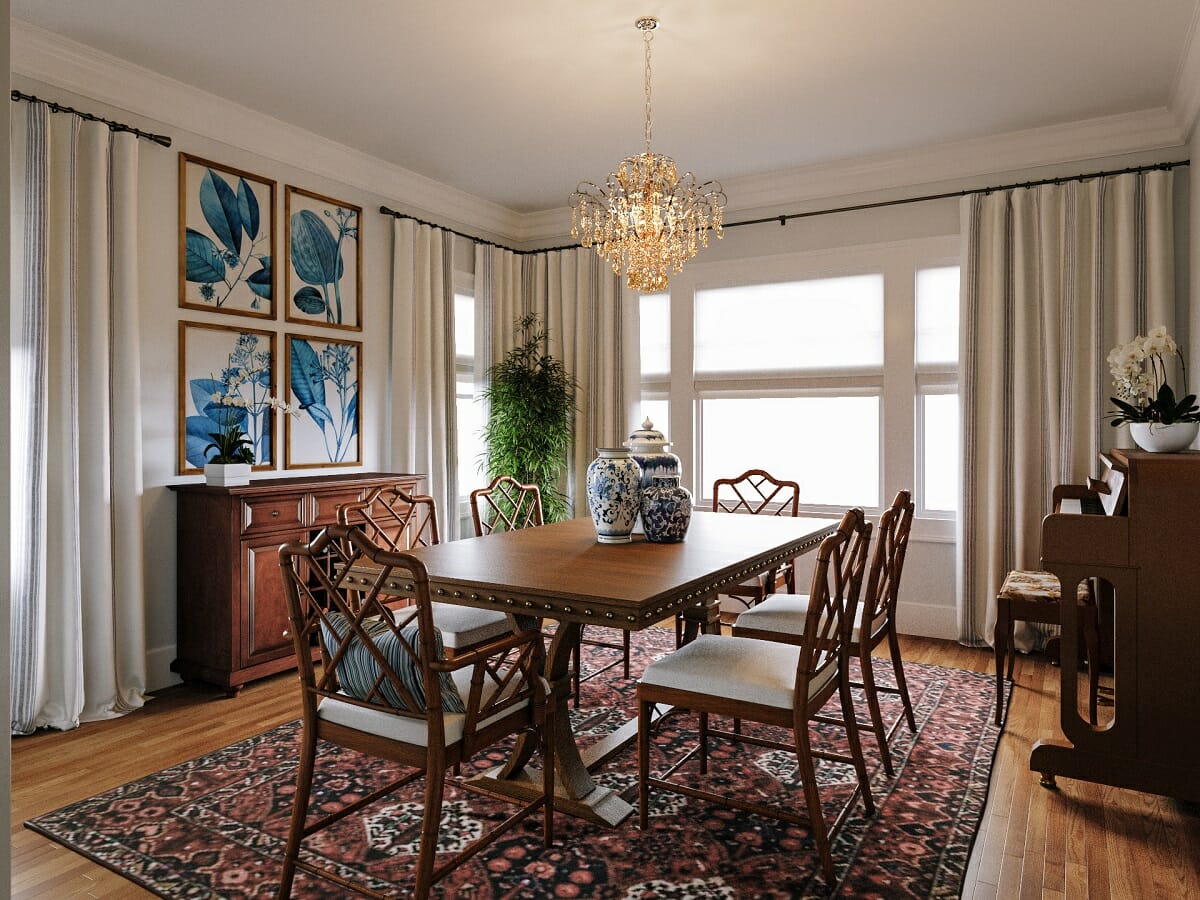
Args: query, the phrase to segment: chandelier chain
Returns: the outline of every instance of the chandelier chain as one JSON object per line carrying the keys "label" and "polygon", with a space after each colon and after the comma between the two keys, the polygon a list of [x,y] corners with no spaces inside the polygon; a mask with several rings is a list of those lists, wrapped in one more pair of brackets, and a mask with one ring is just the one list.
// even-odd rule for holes
{"label": "chandelier chain", "polygon": [[652,128],[651,85],[651,43],[653,36],[652,29],[643,29],[645,56],[644,88],[645,94],[645,144],[647,154],[651,149]]}

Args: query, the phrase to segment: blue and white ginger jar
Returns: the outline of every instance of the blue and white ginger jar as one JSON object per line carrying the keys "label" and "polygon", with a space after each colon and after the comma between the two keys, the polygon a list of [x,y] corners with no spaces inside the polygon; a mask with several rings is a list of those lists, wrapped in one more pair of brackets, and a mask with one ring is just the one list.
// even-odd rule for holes
{"label": "blue and white ginger jar", "polygon": [[681,462],[679,457],[668,449],[671,445],[662,432],[654,428],[652,420],[647,417],[643,422],[640,428],[631,434],[627,443],[634,459],[642,469],[641,489],[652,487],[655,478],[669,476],[681,477]]}
{"label": "blue and white ginger jar", "polygon": [[692,498],[690,492],[680,485],[678,476],[662,476],[654,478],[652,486],[642,491],[641,514],[644,533],[648,542],[671,543],[683,541],[689,526],[692,512]]}
{"label": "blue and white ginger jar", "polygon": [[588,467],[586,479],[586,497],[600,543],[629,543],[640,508],[641,496],[640,486],[642,471],[628,448],[598,448],[598,456]]}

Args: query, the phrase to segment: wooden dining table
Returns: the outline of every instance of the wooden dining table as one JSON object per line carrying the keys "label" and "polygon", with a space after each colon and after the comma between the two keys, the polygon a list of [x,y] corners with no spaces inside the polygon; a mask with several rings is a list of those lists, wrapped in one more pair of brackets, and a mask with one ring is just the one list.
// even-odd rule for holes
{"label": "wooden dining table", "polygon": [[[583,625],[597,625],[634,631],[647,628],[690,607],[706,606],[714,612],[720,590],[771,570],[817,547],[838,526],[838,519],[719,514],[696,511],[684,541],[672,544],[650,543],[637,534],[629,544],[599,544],[591,519],[580,519],[412,549],[426,567],[433,600],[507,612],[514,616],[552,619],[559,623],[547,653],[546,676],[550,684],[562,687],[568,681],[572,650]],[[589,772],[636,736],[637,718],[581,752],[571,731],[567,689],[556,690],[554,729],[557,808],[601,825],[616,826],[633,812],[633,807],[612,790],[596,783]],[[535,739],[519,738],[507,763],[470,780],[471,788],[503,797],[524,800],[541,791],[541,774],[528,765],[536,749]],[[403,584],[389,588],[396,596],[406,596]]]}

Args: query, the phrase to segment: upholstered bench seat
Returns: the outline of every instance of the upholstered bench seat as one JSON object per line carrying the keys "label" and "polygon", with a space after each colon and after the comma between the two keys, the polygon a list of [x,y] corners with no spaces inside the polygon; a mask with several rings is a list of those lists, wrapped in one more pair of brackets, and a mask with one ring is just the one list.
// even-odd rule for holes
{"label": "upholstered bench seat", "polygon": [[[1034,602],[1057,603],[1061,598],[1061,588],[1058,577],[1049,572],[1030,570],[1013,570],[1008,573],[997,596],[1001,599]],[[1090,597],[1088,581],[1084,580],[1079,584],[1077,592],[1078,599],[1087,602]]]}

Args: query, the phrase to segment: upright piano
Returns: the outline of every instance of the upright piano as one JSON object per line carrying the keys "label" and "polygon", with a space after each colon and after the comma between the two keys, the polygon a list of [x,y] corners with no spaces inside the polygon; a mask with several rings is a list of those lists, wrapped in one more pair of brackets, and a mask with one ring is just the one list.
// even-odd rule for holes
{"label": "upright piano", "polygon": [[1042,521],[1042,567],[1059,577],[1063,597],[1074,597],[1079,583],[1092,578],[1101,608],[1102,647],[1108,645],[1113,679],[1113,714],[1094,727],[1080,712],[1078,702],[1078,653],[1066,651],[1079,645],[1077,604],[1061,603],[1061,725],[1068,742],[1039,740],[1031,750],[1030,769],[1041,773],[1043,786],[1053,787],[1057,775],[1200,802],[1200,453],[1159,454],[1118,449],[1103,457],[1103,475],[1082,486],[1061,486],[1055,490],[1055,510]]}

